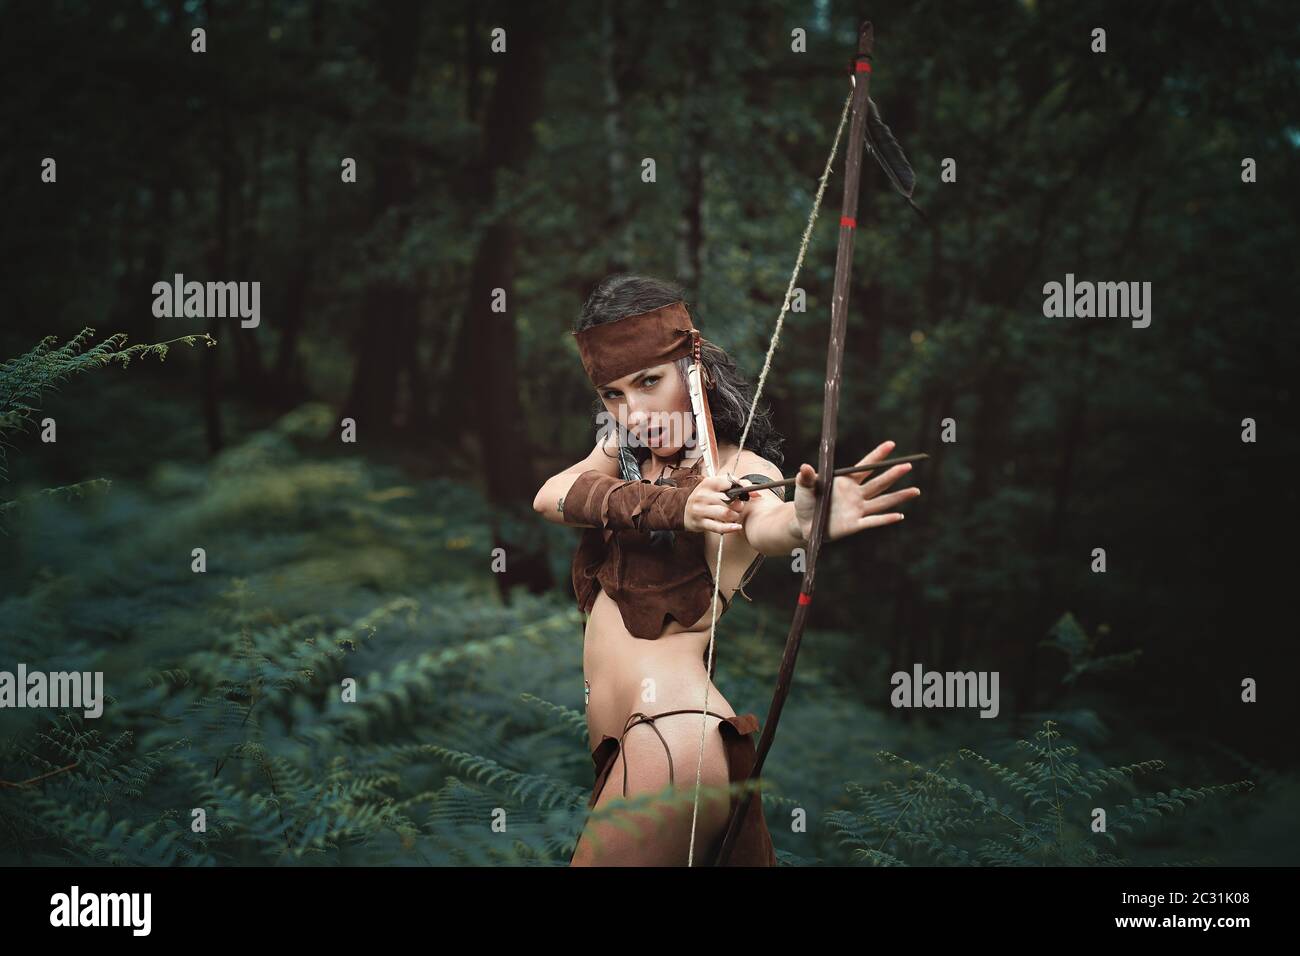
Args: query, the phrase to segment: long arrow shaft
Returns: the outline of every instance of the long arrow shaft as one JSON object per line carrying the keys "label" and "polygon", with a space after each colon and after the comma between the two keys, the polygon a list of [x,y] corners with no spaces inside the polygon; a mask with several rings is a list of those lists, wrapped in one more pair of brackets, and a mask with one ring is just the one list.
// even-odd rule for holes
{"label": "long arrow shaft", "polygon": [[[834,470],[833,476],[843,476],[871,471],[913,461],[927,460],[930,456],[924,453],[885,459],[868,465],[849,466]],[[797,477],[734,487],[722,493],[734,500],[744,497],[746,493],[775,488],[789,487],[797,483]],[[822,486],[819,474],[817,481],[818,494]]]}

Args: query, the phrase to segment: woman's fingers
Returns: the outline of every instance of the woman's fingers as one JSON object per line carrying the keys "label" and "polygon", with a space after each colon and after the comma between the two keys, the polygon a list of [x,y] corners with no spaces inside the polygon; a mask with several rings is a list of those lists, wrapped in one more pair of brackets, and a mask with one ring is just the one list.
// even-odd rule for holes
{"label": "woman's fingers", "polygon": [[687,506],[689,515],[688,530],[706,530],[721,534],[742,530],[743,526],[736,519],[742,515],[745,501],[728,499],[724,492],[732,486],[730,476],[716,475],[702,479],[688,500]]}
{"label": "woman's fingers", "polygon": [[911,487],[886,495],[882,495],[869,498],[864,502],[864,513],[873,514],[895,507],[920,495],[920,488]]}
{"label": "woman's fingers", "polygon": [[891,485],[912,469],[912,463],[903,463],[892,467],[883,473],[861,485],[864,496],[869,498],[879,494],[883,490]]}
{"label": "woman's fingers", "polygon": [[720,521],[712,518],[703,518],[700,523],[704,529],[719,534],[724,534],[735,533],[743,530],[743,525],[737,523]]}
{"label": "woman's fingers", "polygon": [[737,501],[726,504],[705,505],[700,513],[702,517],[707,517],[725,523],[734,523],[741,517],[744,502]]}
{"label": "woman's fingers", "polygon": [[[719,491],[715,499],[704,498],[697,502],[694,511],[696,521],[702,528],[719,534],[732,533],[743,529],[743,525],[738,520],[743,514],[745,502],[740,500],[732,501]],[[730,487],[729,483],[724,487]]]}
{"label": "woman's fingers", "polygon": [[[729,521],[741,514],[748,499],[731,499],[722,491],[717,491],[712,497],[712,504],[708,498],[701,501],[701,507],[707,510],[701,513],[712,515],[722,521]],[[729,489],[732,485],[725,486]]]}
{"label": "woman's fingers", "polygon": [[[882,443],[875,449],[866,455],[856,463],[859,466],[868,464],[886,458],[895,447],[896,443],[892,441],[887,441]],[[854,479],[859,484],[863,484],[870,476],[873,472],[869,471]]]}
{"label": "woman's fingers", "polygon": [[896,523],[903,520],[905,516],[901,513],[894,512],[880,515],[867,515],[857,520],[855,526],[855,530],[864,530],[885,525]]}

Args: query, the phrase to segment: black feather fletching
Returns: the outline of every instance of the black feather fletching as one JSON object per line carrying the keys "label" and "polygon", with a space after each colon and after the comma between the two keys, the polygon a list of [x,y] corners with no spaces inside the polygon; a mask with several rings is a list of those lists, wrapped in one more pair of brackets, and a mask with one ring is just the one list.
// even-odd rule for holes
{"label": "black feather fletching", "polygon": [[925,220],[925,214],[911,199],[915,186],[915,174],[901,146],[881,117],[875,101],[868,96],[868,108],[865,130],[866,145],[894,187]]}
{"label": "black feather fletching", "polygon": [[868,112],[866,122],[866,142],[893,185],[902,195],[909,197],[913,194],[915,183],[915,175],[901,147],[887,125],[882,121],[876,102],[868,97]]}

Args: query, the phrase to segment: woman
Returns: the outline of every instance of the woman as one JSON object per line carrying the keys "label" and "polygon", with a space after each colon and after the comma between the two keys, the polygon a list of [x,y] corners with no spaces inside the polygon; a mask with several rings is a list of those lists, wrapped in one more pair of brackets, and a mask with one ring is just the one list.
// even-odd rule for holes
{"label": "woman", "polygon": [[[767,555],[786,557],[809,540],[816,507],[813,467],[801,464],[792,503],[776,489],[731,502],[723,495],[738,474],[742,485],[780,479],[782,454],[766,413],[755,412],[743,453],[736,455],[753,393],[724,351],[699,337],[678,287],[658,279],[617,274],[604,280],[587,301],[574,334],[605,421],[616,426],[605,430],[586,459],[547,480],[535,498],[534,509],[552,522],[585,528],[572,569],[575,594],[585,613],[584,664],[588,724],[597,779],[588,806],[599,809],[618,797],[657,793],[672,785],[693,794],[702,718],[708,727],[703,755],[702,792],[696,829],[696,860],[712,861],[737,801],[717,789],[746,778],[752,768],[757,720],[751,713],[739,717],[706,672],[714,584],[711,566],[722,538],[718,617]],[[570,865],[685,865],[688,855],[694,806],[689,799],[672,801],[660,815],[628,813],[620,821],[591,821],[579,840]],[[916,488],[880,495],[911,467],[905,463],[869,480],[856,476],[836,478],[827,541],[903,519],[894,509],[920,492]],[[686,374],[698,340],[718,466],[717,476],[705,478]],[[734,865],[775,865],[775,857],[758,798],[752,801],[728,860]],[[894,445],[888,441],[860,461],[864,464],[887,457]],[[710,715],[700,716],[707,685]]]}

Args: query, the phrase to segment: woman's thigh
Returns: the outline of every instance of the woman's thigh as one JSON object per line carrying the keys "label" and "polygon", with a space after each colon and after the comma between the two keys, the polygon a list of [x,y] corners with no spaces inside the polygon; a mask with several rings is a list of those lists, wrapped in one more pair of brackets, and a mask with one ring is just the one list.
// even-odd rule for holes
{"label": "woman's thigh", "polygon": [[[628,731],[595,806],[597,811],[622,798],[625,765],[627,770],[627,800],[659,794],[670,784],[668,756],[671,752],[675,797],[670,801],[651,803],[637,808],[617,809],[606,819],[589,821],[578,843],[571,865],[606,866],[662,866],[687,865],[697,766],[699,762],[700,715],[680,714],[657,719],[655,723],[663,742],[648,723],[637,724]],[[695,864],[700,864],[708,847],[716,840],[727,823],[730,800],[725,792],[708,793],[705,788],[724,788],[730,779],[718,718],[708,717],[705,732],[699,815],[695,835]]]}

